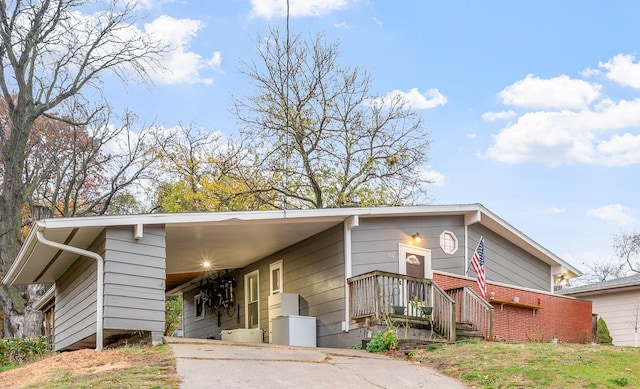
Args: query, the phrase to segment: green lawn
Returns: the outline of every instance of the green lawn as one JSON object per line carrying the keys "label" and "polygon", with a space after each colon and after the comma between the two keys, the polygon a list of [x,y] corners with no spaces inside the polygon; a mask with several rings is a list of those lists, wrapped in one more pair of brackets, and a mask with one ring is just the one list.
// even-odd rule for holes
{"label": "green lawn", "polygon": [[445,374],[459,379],[468,385],[478,388],[616,388],[623,387],[640,388],[640,348],[570,344],[527,343],[471,342],[452,345],[436,346],[412,352],[409,358],[435,368]]}

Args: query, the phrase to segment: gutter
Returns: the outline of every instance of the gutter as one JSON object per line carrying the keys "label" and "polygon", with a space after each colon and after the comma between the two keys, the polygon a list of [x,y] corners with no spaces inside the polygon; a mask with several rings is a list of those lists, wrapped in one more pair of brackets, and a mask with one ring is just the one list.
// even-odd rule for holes
{"label": "gutter", "polygon": [[44,237],[42,231],[46,228],[40,224],[37,227],[36,236],[38,241],[43,244],[57,249],[74,253],[83,256],[95,259],[97,264],[97,301],[96,312],[96,351],[102,351],[103,347],[103,325],[104,273],[104,259],[97,253],[75,247],[48,240]]}
{"label": "gutter", "polygon": [[342,330],[345,332],[349,332],[350,324],[350,294],[349,285],[347,280],[352,276],[352,251],[351,230],[354,228],[359,226],[359,219],[358,215],[353,215],[344,220],[344,248],[345,270],[345,319],[342,326]]}

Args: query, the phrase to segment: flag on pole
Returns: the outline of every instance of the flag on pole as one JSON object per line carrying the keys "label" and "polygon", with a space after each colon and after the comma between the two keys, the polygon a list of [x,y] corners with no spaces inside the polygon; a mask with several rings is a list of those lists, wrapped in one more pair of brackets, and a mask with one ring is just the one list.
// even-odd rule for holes
{"label": "flag on pole", "polygon": [[483,255],[484,247],[484,242],[482,236],[472,257],[471,261],[471,265],[477,275],[477,283],[483,298],[486,298],[486,283],[484,265],[484,253]]}

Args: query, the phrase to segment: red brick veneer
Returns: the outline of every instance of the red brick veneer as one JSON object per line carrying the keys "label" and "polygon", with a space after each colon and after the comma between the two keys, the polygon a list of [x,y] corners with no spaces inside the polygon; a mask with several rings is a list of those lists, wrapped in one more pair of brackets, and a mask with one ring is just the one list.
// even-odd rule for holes
{"label": "red brick veneer", "polygon": [[[555,337],[558,341],[575,343],[591,341],[592,327],[592,303],[588,301],[575,299],[548,293],[538,292],[488,283],[487,288],[487,300],[493,291],[495,299],[511,301],[516,296],[520,298],[520,302],[542,307],[533,314],[533,309],[505,305],[501,308],[500,304],[494,304],[494,333],[496,340],[519,341],[550,341]],[[473,288],[478,293],[478,289],[475,280],[450,275],[434,274],[433,277],[436,283],[444,290],[465,286]]]}

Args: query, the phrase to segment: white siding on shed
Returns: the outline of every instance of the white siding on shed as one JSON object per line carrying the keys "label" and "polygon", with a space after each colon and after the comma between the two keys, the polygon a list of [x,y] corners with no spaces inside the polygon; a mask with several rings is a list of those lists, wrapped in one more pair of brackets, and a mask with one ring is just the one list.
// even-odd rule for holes
{"label": "white siding on shed", "polygon": [[639,318],[635,317],[636,310],[640,310],[640,290],[633,290],[602,294],[595,296],[588,296],[584,298],[592,301],[592,309],[593,313],[604,319],[612,337],[614,345],[621,346],[635,346],[634,324],[640,325],[640,323],[635,323]]}

